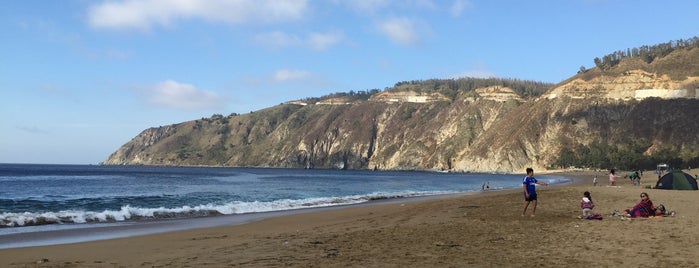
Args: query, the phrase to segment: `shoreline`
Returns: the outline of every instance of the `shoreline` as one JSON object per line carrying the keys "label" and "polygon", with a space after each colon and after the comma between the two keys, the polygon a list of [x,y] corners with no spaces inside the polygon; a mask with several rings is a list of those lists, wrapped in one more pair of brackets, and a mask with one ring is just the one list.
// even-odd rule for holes
{"label": "shoreline", "polygon": [[[376,267],[439,266],[517,266],[523,263],[543,267],[630,266],[652,265],[661,266],[698,266],[697,254],[686,251],[699,237],[694,231],[699,213],[698,192],[648,189],[633,185],[627,180],[619,180],[619,187],[605,187],[606,179],[596,171],[555,173],[573,179],[571,184],[538,188],[540,202],[536,217],[520,217],[523,200],[519,189],[487,191],[469,195],[461,194],[410,202],[404,199],[395,202],[333,209],[261,219],[250,224],[232,225],[72,244],[4,249],[0,250],[0,266],[9,267],[39,266],[44,267],[86,266],[91,267],[114,266],[281,266],[304,267],[349,266]],[[624,220],[608,216],[610,212],[631,206],[638,201],[639,192],[648,192],[655,205],[662,204],[678,213],[676,217]],[[582,191],[591,191],[597,206],[593,211],[605,215],[602,221],[579,220],[579,201]],[[596,173],[601,186],[593,187],[591,181]]]}
{"label": "shoreline", "polygon": [[[70,224],[66,226],[62,226],[55,224],[11,228],[20,228],[16,230],[10,230],[6,233],[0,233],[0,249],[6,249],[79,243],[122,238],[128,238],[149,235],[192,230],[226,226],[232,226],[252,223],[269,218],[311,213],[365,206],[385,205],[395,203],[404,203],[424,201],[466,195],[476,195],[491,191],[503,191],[512,190],[513,189],[492,189],[485,191],[474,191],[455,193],[389,198],[372,199],[365,202],[332,206],[314,207],[275,211],[257,212],[228,215],[221,215],[205,217],[169,219],[159,219],[144,221],[132,221],[101,223],[90,223]],[[553,183],[558,186],[566,185],[574,182],[573,178],[546,173],[541,175],[552,176]],[[22,228],[31,228],[26,230]]]}
{"label": "shoreline", "polygon": [[[356,207],[382,205],[397,203],[417,202],[454,196],[478,194],[478,192],[460,193],[370,200],[362,203],[339,205],[335,206],[304,208],[287,210],[260,212],[192,218],[170,219],[161,219],[149,221],[79,224],[73,224],[72,228],[58,229],[52,229],[50,225],[44,225],[48,230],[21,232],[0,235],[0,250],[5,249],[72,244],[133,237],[153,235],[165,233],[248,224],[271,218],[344,209]],[[12,227],[16,229],[25,227]]]}

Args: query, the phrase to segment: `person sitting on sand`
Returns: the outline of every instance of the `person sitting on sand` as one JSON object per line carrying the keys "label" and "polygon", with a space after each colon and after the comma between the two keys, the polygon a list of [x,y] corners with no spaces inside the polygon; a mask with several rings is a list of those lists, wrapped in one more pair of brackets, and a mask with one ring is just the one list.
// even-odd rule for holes
{"label": "person sitting on sand", "polygon": [[625,216],[633,218],[638,217],[647,217],[655,215],[655,208],[647,193],[643,192],[640,196],[642,200],[632,208],[625,210],[627,214]]}
{"label": "person sitting on sand", "polygon": [[655,207],[654,214],[654,215],[659,216],[664,216],[666,212],[666,210],[663,204],[658,205],[660,206]]}
{"label": "person sitting on sand", "polygon": [[582,217],[583,219],[587,219],[591,214],[592,210],[595,206],[593,201],[592,200],[591,195],[589,191],[585,191],[582,199],[580,204],[582,211]]}
{"label": "person sitting on sand", "polygon": [[667,210],[663,204],[658,205],[660,206],[655,207],[654,216],[657,217],[663,217],[667,216],[674,217],[675,215],[675,211],[671,211]]}

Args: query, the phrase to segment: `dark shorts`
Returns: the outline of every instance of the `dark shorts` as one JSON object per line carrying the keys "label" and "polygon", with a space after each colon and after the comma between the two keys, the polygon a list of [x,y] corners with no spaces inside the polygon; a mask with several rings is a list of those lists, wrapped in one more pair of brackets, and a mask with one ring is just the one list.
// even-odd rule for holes
{"label": "dark shorts", "polygon": [[529,202],[530,201],[536,201],[537,199],[537,194],[530,194],[528,199],[525,193],[524,195],[525,197],[525,201]]}

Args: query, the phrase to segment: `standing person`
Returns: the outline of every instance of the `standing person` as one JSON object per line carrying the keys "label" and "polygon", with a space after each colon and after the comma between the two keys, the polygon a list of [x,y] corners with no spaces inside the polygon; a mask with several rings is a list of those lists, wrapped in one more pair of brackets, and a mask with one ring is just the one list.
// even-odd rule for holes
{"label": "standing person", "polygon": [[597,186],[598,181],[597,180],[597,175],[595,175],[593,179],[593,186]]}
{"label": "standing person", "polygon": [[617,174],[616,176],[615,173],[615,169],[611,169],[609,175],[609,186],[615,186],[616,178],[618,178]]}
{"label": "standing person", "polygon": [[532,210],[531,213],[531,217],[534,217],[537,205],[537,201],[536,184],[544,185],[546,186],[549,184],[544,182],[539,182],[533,175],[534,172],[532,168],[526,168],[527,176],[523,178],[523,186],[524,192],[525,202],[523,206],[522,216],[524,216],[530,203],[533,202]]}
{"label": "standing person", "polygon": [[592,200],[591,195],[589,191],[585,191],[583,197],[581,201],[582,217],[582,219],[587,219],[591,214],[591,212],[594,207],[595,206],[593,201]]}

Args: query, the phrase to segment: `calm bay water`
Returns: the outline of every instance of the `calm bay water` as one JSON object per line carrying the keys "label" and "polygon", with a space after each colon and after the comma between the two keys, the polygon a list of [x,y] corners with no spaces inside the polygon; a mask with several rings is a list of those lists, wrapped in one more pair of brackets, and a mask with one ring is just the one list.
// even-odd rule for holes
{"label": "calm bay water", "polygon": [[[11,229],[51,225],[59,228],[88,223],[93,224],[123,222],[138,222],[158,219],[203,217],[273,211],[281,211],[305,208],[334,206],[367,202],[372,200],[473,192],[480,191],[483,182],[488,181],[491,190],[521,187],[522,175],[458,173],[324,170],[234,168],[62,165],[0,164],[0,235]],[[539,175],[538,179],[553,183],[564,183],[570,181],[563,177]]]}

